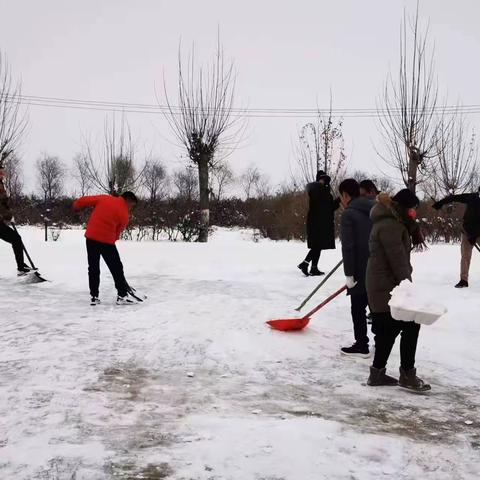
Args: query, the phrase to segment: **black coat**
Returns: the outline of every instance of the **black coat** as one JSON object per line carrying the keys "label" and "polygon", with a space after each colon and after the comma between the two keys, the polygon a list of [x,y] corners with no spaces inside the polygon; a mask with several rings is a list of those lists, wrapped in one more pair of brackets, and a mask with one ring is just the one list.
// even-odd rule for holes
{"label": "black coat", "polygon": [[348,290],[348,294],[366,294],[365,280],[367,265],[369,257],[369,241],[372,224],[370,217],[370,211],[375,204],[374,200],[363,197],[359,197],[352,200],[344,211],[341,221],[341,230],[342,252],[344,272],[346,276],[353,276],[357,283],[354,288]]}
{"label": "black coat", "polygon": [[313,182],[308,184],[306,188],[309,196],[309,208],[307,216],[307,242],[308,248],[324,250],[327,249],[335,249],[334,211],[338,207],[338,203],[333,198],[329,186],[323,185],[317,182]]}
{"label": "black coat", "polygon": [[480,196],[478,192],[474,193],[468,193],[448,196],[434,204],[433,207],[438,209],[447,204],[456,202],[466,204],[466,208],[463,219],[463,228],[466,233],[473,240],[480,236]]}

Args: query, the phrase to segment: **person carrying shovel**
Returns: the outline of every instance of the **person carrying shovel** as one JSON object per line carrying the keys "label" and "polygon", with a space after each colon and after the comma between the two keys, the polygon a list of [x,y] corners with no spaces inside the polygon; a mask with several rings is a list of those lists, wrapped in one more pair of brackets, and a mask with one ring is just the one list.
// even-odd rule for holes
{"label": "person carrying shovel", "polygon": [[19,234],[7,224],[13,220],[13,215],[9,205],[9,199],[4,184],[4,180],[6,176],[5,170],[0,169],[0,238],[11,245],[12,247],[17,265],[17,276],[25,276],[34,269],[25,264],[24,259],[24,252],[22,240]]}

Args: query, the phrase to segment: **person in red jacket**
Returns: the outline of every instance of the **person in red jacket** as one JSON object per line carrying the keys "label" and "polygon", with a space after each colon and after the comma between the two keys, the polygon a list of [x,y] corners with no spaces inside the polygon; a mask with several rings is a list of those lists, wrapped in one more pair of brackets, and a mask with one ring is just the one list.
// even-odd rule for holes
{"label": "person in red jacket", "polygon": [[90,207],[94,207],[88,223],[85,234],[88,260],[89,285],[92,305],[100,303],[99,296],[100,274],[100,257],[103,258],[112,275],[118,295],[116,303],[120,305],[136,303],[134,299],[129,297],[130,288],[125,278],[122,262],[115,244],[128,224],[129,220],[129,212],[137,203],[137,197],[131,192],[125,192],[119,197],[108,195],[86,196],[75,201],[73,205],[75,210]]}

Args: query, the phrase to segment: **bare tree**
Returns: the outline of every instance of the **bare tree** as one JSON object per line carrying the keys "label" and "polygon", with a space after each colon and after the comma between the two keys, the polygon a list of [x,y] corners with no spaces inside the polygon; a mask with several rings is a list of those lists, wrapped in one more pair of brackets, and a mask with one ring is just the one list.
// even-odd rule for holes
{"label": "bare tree", "polygon": [[461,114],[455,113],[452,120],[442,121],[436,135],[437,160],[432,173],[429,192],[432,197],[436,199],[439,194],[442,196],[463,192],[471,186],[474,177],[477,169],[478,148],[476,142],[476,136],[474,130],[470,129],[464,118]]}
{"label": "bare tree", "polygon": [[63,163],[57,157],[44,154],[43,158],[39,159],[37,162],[37,177],[39,186],[44,198],[45,203],[53,201],[59,198],[63,192],[65,176],[65,169]]}
{"label": "bare tree", "polygon": [[386,147],[386,153],[381,155],[384,160],[399,171],[406,186],[413,192],[429,167],[428,161],[437,155],[436,142],[437,132],[439,123],[437,117],[439,113],[441,118],[445,109],[438,109],[438,87],[434,72],[434,54],[428,52],[428,27],[422,36],[419,25],[419,7],[418,0],[415,17],[409,22],[405,13],[401,24],[400,39],[400,61],[397,82],[389,74],[380,103],[383,107],[378,109],[380,118],[379,128]]}
{"label": "bare tree", "polygon": [[5,164],[10,156],[14,154],[26,130],[28,122],[27,115],[21,106],[21,87],[20,83],[14,83],[11,73],[9,65],[4,55],[0,51],[0,168],[4,168]]}
{"label": "bare tree", "polygon": [[77,154],[74,159],[73,177],[79,189],[80,195],[84,196],[88,194],[92,186],[91,179],[89,173],[89,167],[88,160],[83,154]]}
{"label": "bare tree", "polygon": [[164,81],[164,92],[168,109],[165,114],[173,132],[180,143],[186,148],[189,158],[198,168],[199,194],[199,204],[201,223],[199,241],[204,242],[208,241],[209,221],[209,178],[210,170],[221,157],[232,151],[237,144],[244,125],[242,116],[233,112],[235,85],[235,77],[233,64],[225,61],[219,38],[215,57],[210,67],[195,69],[195,58],[192,50],[185,69],[180,47],[178,57],[178,107],[171,104]]}
{"label": "bare tree", "polygon": [[113,195],[118,195],[127,190],[133,190],[139,186],[143,175],[143,170],[137,172],[135,165],[135,158],[131,132],[130,127],[123,116],[119,128],[114,116],[110,120],[106,117],[104,125],[104,135],[102,147],[97,149],[93,148],[89,141],[84,141],[84,148],[82,154],[86,160],[86,164],[88,174],[88,178],[92,186],[106,193]]}
{"label": "bare tree", "polygon": [[10,198],[14,199],[18,198],[22,195],[23,191],[23,172],[22,163],[15,153],[13,153],[7,157],[4,161],[4,169],[6,173],[6,177],[3,181],[7,192]]}
{"label": "bare tree", "polygon": [[165,199],[168,193],[168,181],[169,181],[166,169],[162,162],[158,160],[146,160],[143,170],[143,186],[146,192],[149,202],[153,203],[157,201]]}
{"label": "bare tree", "polygon": [[353,178],[359,182],[363,180],[371,180],[375,185],[379,191],[389,194],[394,194],[397,187],[390,177],[375,174],[371,174],[360,170],[356,170],[351,174],[351,178]]}
{"label": "bare tree", "polygon": [[254,197],[258,197],[263,198],[268,196],[271,194],[272,190],[270,183],[267,177],[256,167],[252,165],[240,176],[240,184],[247,200]]}
{"label": "bare tree", "polygon": [[198,200],[198,182],[194,172],[193,168],[187,166],[186,168],[175,172],[173,176],[173,183],[177,190],[177,197],[183,200],[189,201],[193,201]]}
{"label": "bare tree", "polygon": [[212,169],[211,182],[211,190],[212,194],[216,200],[220,201],[223,197],[224,193],[228,187],[234,184],[235,180],[234,174],[229,164],[224,162],[220,162]]}
{"label": "bare tree", "polygon": [[321,110],[317,108],[317,115],[315,121],[305,124],[301,129],[299,133],[299,140],[296,146],[296,159],[300,169],[300,181],[306,184],[315,181],[317,172],[321,170],[325,171],[332,179],[332,184],[335,185],[340,177],[344,174],[346,159],[344,148],[343,128],[343,123],[342,118],[335,122],[332,113],[332,99],[331,97],[329,111],[325,115]]}
{"label": "bare tree", "polygon": [[240,176],[240,183],[243,191],[247,200],[251,198],[254,194],[255,190],[255,185],[257,185],[261,178],[261,174],[257,167],[251,166]]}

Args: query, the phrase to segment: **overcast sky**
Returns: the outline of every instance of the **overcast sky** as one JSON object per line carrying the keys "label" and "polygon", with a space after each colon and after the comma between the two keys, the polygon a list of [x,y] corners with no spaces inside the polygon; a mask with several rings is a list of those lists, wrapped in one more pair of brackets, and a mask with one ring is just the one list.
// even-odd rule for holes
{"label": "overcast sky", "polygon": [[[413,13],[417,0],[301,0],[291,1],[267,0],[171,0],[81,0],[0,0],[0,49],[7,55],[13,71],[23,80],[23,94],[53,97],[149,104],[156,103],[155,88],[161,89],[163,71],[172,93],[175,89],[177,52],[180,38],[187,52],[194,41],[199,62],[207,61],[214,52],[218,27],[226,56],[234,60],[237,71],[236,104],[252,108],[311,108],[328,106],[330,88],[333,92],[334,108],[370,108],[375,106],[389,69],[395,69],[398,62],[399,27],[404,8]],[[435,42],[437,72],[441,90],[448,93],[450,103],[479,104],[480,1],[476,0],[421,0],[421,18],[430,22],[431,39]],[[43,151],[58,156],[69,165],[80,148],[82,135],[98,135],[102,130],[106,112],[63,109],[31,106],[30,111],[30,128],[23,144],[21,154],[28,169],[29,189],[34,189],[32,166]],[[249,120],[248,135],[243,145],[229,160],[238,173],[251,164],[256,165],[278,182],[287,177],[294,162],[292,143],[298,130],[307,120],[299,118],[266,118]],[[146,149],[161,157],[171,171],[185,162],[167,125],[160,115],[127,114],[140,153]],[[374,173],[384,167],[373,146],[379,143],[375,119],[348,119],[343,123],[347,157],[351,169],[360,168]],[[480,117],[472,114],[470,121],[478,127]]]}

